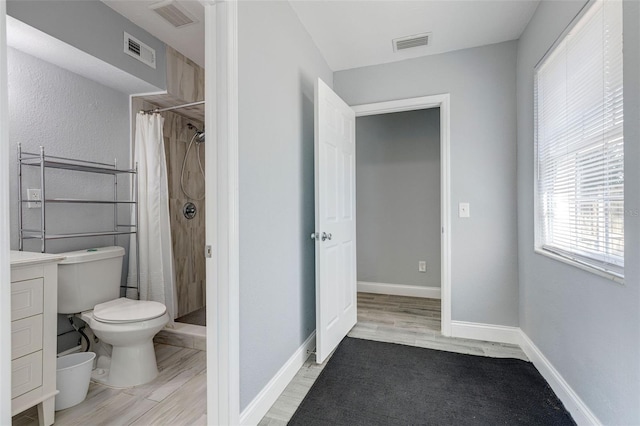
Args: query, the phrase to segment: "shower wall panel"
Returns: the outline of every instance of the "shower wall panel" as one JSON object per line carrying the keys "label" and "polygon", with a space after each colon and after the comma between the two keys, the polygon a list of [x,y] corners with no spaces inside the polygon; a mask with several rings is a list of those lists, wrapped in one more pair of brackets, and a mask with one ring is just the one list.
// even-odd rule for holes
{"label": "shower wall panel", "polygon": [[205,70],[196,63],[169,46],[166,47],[167,57],[167,91],[172,95],[182,100],[187,103],[204,100],[204,92]]}
{"label": "shower wall panel", "polygon": [[[178,306],[178,317],[204,307],[206,298],[205,289],[205,201],[188,198],[182,191],[180,185],[181,167],[190,141],[194,134],[193,130],[188,129],[187,124],[191,123],[200,129],[204,128],[203,123],[187,119],[170,112],[165,112],[164,137],[168,171],[171,225],[176,276],[176,283]],[[196,152],[198,148],[194,142],[191,148],[185,165],[184,178],[184,186],[187,193],[197,198],[203,198],[205,188],[204,178],[200,172]],[[183,213],[184,204],[191,202],[196,205],[196,216],[192,219],[187,219]],[[204,153],[205,145],[200,145],[201,161],[204,169]]]}

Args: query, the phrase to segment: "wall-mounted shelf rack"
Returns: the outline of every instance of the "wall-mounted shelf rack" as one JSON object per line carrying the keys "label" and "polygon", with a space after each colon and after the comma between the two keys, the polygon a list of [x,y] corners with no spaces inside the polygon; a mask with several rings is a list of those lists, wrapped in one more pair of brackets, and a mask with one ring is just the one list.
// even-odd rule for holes
{"label": "wall-mounted shelf rack", "polygon": [[[24,240],[41,240],[41,252],[46,252],[47,241],[74,238],[108,236],[113,236],[115,246],[117,242],[117,237],[123,235],[135,235],[136,254],[138,258],[139,236],[137,230],[139,221],[138,200],[137,167],[130,169],[121,169],[117,167],[117,160],[112,163],[95,162],[63,157],[53,156],[46,154],[44,147],[40,147],[40,153],[31,153],[22,151],[22,147],[18,143],[18,194],[19,250],[24,250]],[[113,206],[114,225],[112,230],[71,233],[47,233],[47,205],[52,203],[87,204],[101,204]],[[113,199],[46,198],[46,169],[58,169],[95,174],[112,175],[114,180]],[[24,166],[38,167],[41,193],[40,210],[40,225],[38,229],[28,229],[23,227],[24,219],[23,211],[25,203],[33,203],[33,200],[24,200],[23,195],[23,170]],[[133,188],[132,199],[124,200],[118,199],[118,175],[131,174]],[[130,216],[135,223],[127,224],[121,224],[118,215],[118,205],[129,205],[136,212]],[[127,288],[135,288],[139,296],[140,275],[137,267],[137,286]],[[139,258],[136,263],[139,266]]]}
{"label": "wall-mounted shelf rack", "polygon": [[[52,198],[50,199],[46,199],[45,202],[50,203],[76,203],[99,204],[136,204],[136,201],[108,200],[99,200],[83,199],[61,198]],[[22,203],[28,203],[34,201],[24,200],[23,198]]]}
{"label": "wall-mounted shelf rack", "polygon": [[52,168],[79,171],[92,173],[111,174],[113,175],[126,173],[133,174],[138,172],[134,169],[118,169],[114,159],[114,164],[86,161],[62,157],[48,156],[44,156],[44,150],[41,146],[41,154],[21,152],[22,165],[41,167],[42,163],[47,168]]}

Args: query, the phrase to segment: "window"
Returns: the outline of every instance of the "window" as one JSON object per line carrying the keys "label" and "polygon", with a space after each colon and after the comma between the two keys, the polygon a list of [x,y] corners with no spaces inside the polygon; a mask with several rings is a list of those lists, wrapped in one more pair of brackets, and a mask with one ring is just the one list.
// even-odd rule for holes
{"label": "window", "polygon": [[623,276],[624,258],[623,82],[622,31],[622,1],[597,0],[589,4],[535,69],[536,217],[536,251],[591,269],[595,269],[613,278]]}

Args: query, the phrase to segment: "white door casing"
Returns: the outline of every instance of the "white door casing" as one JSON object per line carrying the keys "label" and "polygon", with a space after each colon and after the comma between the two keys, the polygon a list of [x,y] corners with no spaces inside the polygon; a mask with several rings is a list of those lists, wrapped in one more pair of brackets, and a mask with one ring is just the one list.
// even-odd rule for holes
{"label": "white door casing", "polygon": [[322,81],[318,79],[315,89],[315,215],[316,229],[314,235],[316,242],[316,362],[322,364],[356,323],[357,319],[356,231],[355,162],[355,112]]}
{"label": "white door casing", "polygon": [[205,113],[205,126],[207,130],[207,143],[205,149],[205,157],[207,166],[206,183],[206,244],[211,246],[211,257],[206,261],[207,331],[207,425],[239,425],[240,408],[239,403],[239,238],[238,215],[238,6],[237,0],[200,0],[205,7],[205,80],[205,98],[207,102]]}
{"label": "white door casing", "polygon": [[0,248],[0,378],[0,425],[10,424],[11,420],[11,361],[10,275],[10,260],[9,245],[10,225],[9,221],[10,207],[9,187],[10,183],[9,172],[10,150],[8,127],[9,122],[8,115],[7,57],[6,30],[6,1],[0,1],[0,163],[0,234],[2,242]]}

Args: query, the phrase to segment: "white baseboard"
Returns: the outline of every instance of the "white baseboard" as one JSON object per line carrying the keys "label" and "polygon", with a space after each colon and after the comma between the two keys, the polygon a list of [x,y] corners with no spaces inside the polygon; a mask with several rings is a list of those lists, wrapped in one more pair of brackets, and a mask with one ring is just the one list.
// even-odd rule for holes
{"label": "white baseboard", "polygon": [[487,324],[458,321],[451,321],[452,337],[455,337],[519,345],[536,368],[548,383],[578,425],[598,425],[602,424],[575,392],[551,363],[520,328]]}
{"label": "white baseboard", "polygon": [[368,282],[358,281],[357,286],[358,292],[404,296],[415,297],[439,299],[441,298],[441,289],[438,287],[427,287],[410,285]]}
{"label": "white baseboard", "polygon": [[240,416],[240,425],[257,425],[275,402],[305,362],[309,355],[306,351],[313,351],[316,343],[315,338],[316,334],[315,330],[309,337],[296,351],[260,392],[242,412]]}
{"label": "white baseboard", "polygon": [[520,345],[522,349],[553,390],[578,425],[602,425],[600,421],[575,392],[551,363],[521,329],[520,331]]}
{"label": "white baseboard", "polygon": [[521,341],[520,335],[521,331],[518,327],[513,327],[496,325],[461,321],[451,321],[451,337],[479,340],[519,345]]}

